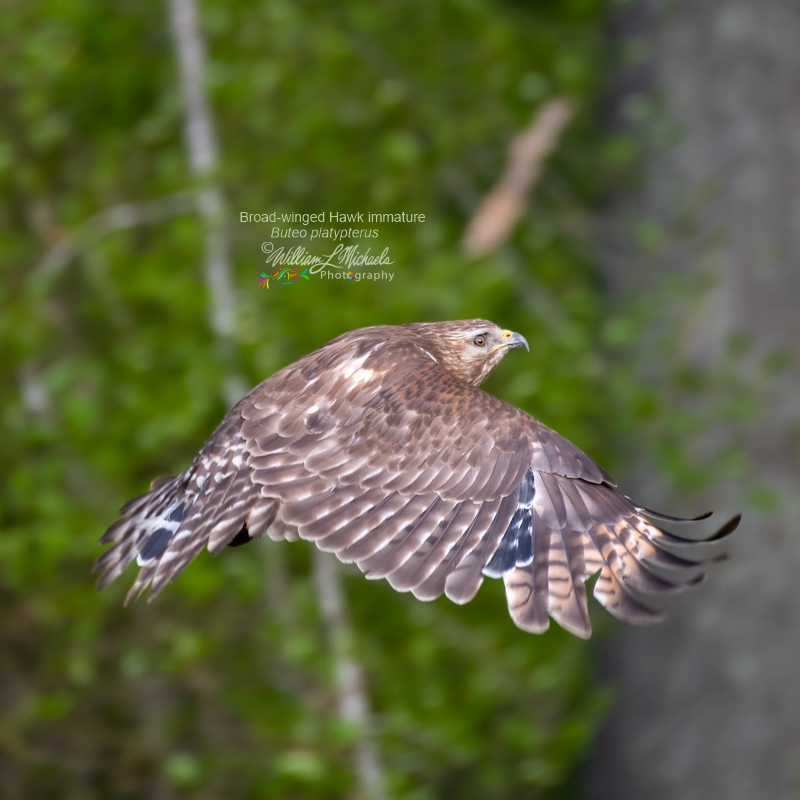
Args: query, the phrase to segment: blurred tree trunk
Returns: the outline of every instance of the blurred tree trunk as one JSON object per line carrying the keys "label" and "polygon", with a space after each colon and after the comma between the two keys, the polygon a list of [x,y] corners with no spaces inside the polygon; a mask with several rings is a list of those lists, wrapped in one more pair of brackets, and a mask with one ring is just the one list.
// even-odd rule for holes
{"label": "blurred tree trunk", "polygon": [[[672,393],[670,371],[681,364],[704,376],[732,374],[753,401],[754,417],[745,424],[730,423],[708,392],[695,400],[697,413],[708,413],[709,424],[690,446],[698,460],[729,447],[744,453],[748,465],[740,481],[724,480],[701,498],[716,508],[746,512],[729,562],[714,570],[709,581],[659,628],[621,630],[607,645],[603,671],[618,688],[619,702],[599,740],[588,773],[591,800],[709,800],[795,799],[800,791],[800,606],[795,585],[800,566],[800,358],[800,32],[800,6],[793,0],[673,0],[629,5],[616,28],[624,53],[647,55],[623,75],[615,98],[622,122],[648,151],[643,184],[637,196],[612,212],[610,225],[630,241],[637,230],[650,247],[608,258],[608,275],[620,298],[650,290],[679,273],[687,288],[682,301],[664,296],[653,327],[673,331],[673,356],[654,365],[654,348],[641,346],[642,370],[666,394]],[[663,484],[642,470],[625,486],[646,504],[666,499]],[[700,501],[686,496],[668,498],[677,513],[699,511]],[[663,147],[672,131],[678,143]]]}
{"label": "blurred tree trunk", "polygon": [[[192,173],[198,181],[197,204],[205,228],[205,280],[208,299],[209,324],[217,339],[221,354],[229,360],[236,361],[235,325],[238,313],[234,285],[229,232],[225,219],[226,202],[215,174],[219,167],[218,145],[212,113],[206,94],[205,50],[196,0],[169,0],[170,21],[179,61],[184,118],[185,139]],[[369,800],[384,800],[389,797],[384,784],[382,767],[373,735],[369,702],[361,667],[355,656],[354,632],[349,620],[338,565],[333,555],[314,550],[315,584],[320,612],[330,632],[332,657],[336,667],[340,717],[354,729],[354,764],[362,795]],[[223,393],[229,406],[233,406],[249,389],[244,377],[230,367]],[[287,577],[282,572],[283,562],[280,558],[272,567],[272,576],[285,590]],[[277,551],[276,543],[264,541],[260,545],[272,545],[271,550]],[[286,610],[279,614],[286,621]],[[284,595],[282,604],[291,601]],[[278,603],[272,603],[273,610],[277,611]]]}

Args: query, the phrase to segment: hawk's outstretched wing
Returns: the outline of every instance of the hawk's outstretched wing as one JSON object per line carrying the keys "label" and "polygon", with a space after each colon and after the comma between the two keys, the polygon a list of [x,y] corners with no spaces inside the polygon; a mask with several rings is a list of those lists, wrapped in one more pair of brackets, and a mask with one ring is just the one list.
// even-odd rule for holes
{"label": "hawk's outstretched wing", "polygon": [[129,502],[100,542],[114,544],[97,562],[101,587],[115,579],[134,558],[141,569],[128,597],[140,595],[150,584],[154,594],[174,578],[204,546],[212,553],[268,533],[275,538],[295,533],[345,562],[355,562],[368,578],[386,578],[393,587],[426,600],[445,594],[458,604],[471,600],[485,576],[504,578],[511,617],[520,628],[538,633],[548,628],[549,616],[577,636],[590,636],[584,581],[598,572],[594,595],[615,616],[636,624],[656,621],[660,615],[645,602],[648,595],[671,593],[702,578],[702,565],[720,556],[715,542],[737,527],[737,516],[702,543],[664,532],[656,516],[618,493],[610,476],[575,446],[521,410],[498,400],[453,374],[412,335],[399,328],[372,328],[347,334],[269,378],[235,406],[184,474],[154,482],[149,493]]}

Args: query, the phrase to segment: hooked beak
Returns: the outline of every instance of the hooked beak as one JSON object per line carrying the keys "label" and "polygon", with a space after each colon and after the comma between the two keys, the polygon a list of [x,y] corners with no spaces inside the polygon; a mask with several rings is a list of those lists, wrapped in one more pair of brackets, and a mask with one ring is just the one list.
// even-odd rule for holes
{"label": "hooked beak", "polygon": [[506,339],[506,346],[511,349],[523,347],[529,352],[531,352],[527,341],[521,334],[507,330],[503,330],[503,334]]}
{"label": "hooked beak", "polygon": [[521,334],[507,330],[501,330],[505,341],[503,344],[497,346],[490,352],[493,352],[501,347],[506,347],[510,349],[524,347],[529,353],[530,351],[529,346],[525,338]]}

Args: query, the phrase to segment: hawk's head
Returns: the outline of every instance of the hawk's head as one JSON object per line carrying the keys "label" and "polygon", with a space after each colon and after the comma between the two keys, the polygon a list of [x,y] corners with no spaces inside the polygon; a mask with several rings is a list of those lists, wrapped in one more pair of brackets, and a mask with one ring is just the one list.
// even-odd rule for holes
{"label": "hawk's head", "polygon": [[420,344],[434,356],[440,364],[453,374],[472,385],[479,386],[499,363],[510,349],[521,347],[529,349],[527,341],[518,333],[502,329],[493,323],[482,319],[430,323],[414,323],[404,326],[413,330],[421,339]]}

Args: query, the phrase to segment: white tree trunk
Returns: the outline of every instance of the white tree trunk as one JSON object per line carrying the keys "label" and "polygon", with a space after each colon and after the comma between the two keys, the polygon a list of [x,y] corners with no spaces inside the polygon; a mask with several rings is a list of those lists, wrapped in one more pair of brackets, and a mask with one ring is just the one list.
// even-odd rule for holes
{"label": "white tree trunk", "polygon": [[[203,42],[195,0],[169,0],[170,20],[179,62],[185,125],[185,138],[191,168],[200,185],[197,197],[198,209],[204,221],[205,235],[205,281],[209,305],[209,324],[223,347],[232,341],[235,326],[236,306],[224,197],[214,178],[219,159],[213,120],[205,89],[205,59]],[[355,727],[357,736],[354,748],[355,767],[364,800],[384,800],[388,797],[376,745],[372,735],[369,705],[361,668],[355,656],[353,644],[354,634],[348,619],[338,566],[333,555],[314,550],[316,598],[331,638],[331,653],[336,669],[340,716]],[[242,377],[232,371],[225,388],[226,401],[232,406],[246,393],[247,387]],[[281,602],[290,602],[285,595]]]}

